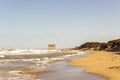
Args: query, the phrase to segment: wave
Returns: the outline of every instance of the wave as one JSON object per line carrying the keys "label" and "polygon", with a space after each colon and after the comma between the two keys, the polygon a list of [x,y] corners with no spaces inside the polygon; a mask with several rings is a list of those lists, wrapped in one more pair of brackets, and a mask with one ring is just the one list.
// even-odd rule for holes
{"label": "wave", "polygon": [[56,50],[58,49],[53,50],[43,49],[0,49],[0,54],[9,55],[7,54],[12,55],[17,54],[15,55],[19,54],[17,55],[24,54],[39,54],[52,53],[61,52],[61,50]]}
{"label": "wave", "polygon": [[[7,54],[3,55],[3,53],[0,58],[0,70],[1,74],[0,72],[0,80],[27,80],[27,78],[28,78],[32,75],[27,75],[17,74],[21,71],[26,70],[45,70],[48,66],[49,68],[49,63],[56,60],[62,60],[66,58],[67,57],[73,56],[76,55],[82,55],[86,53],[84,52],[79,52],[81,51],[73,52],[75,51],[71,52],[72,51],[68,52],[61,52],[61,53],[53,51],[55,52],[51,53],[47,54],[49,53],[38,54],[40,53],[34,54],[29,53],[29,55],[24,53],[25,54],[21,54],[21,53],[16,55],[16,53],[11,55],[12,54],[7,55],[9,54],[5,55]],[[5,73],[4,76],[2,76],[1,75],[3,75],[3,73]],[[5,75],[7,77],[4,77]]]}

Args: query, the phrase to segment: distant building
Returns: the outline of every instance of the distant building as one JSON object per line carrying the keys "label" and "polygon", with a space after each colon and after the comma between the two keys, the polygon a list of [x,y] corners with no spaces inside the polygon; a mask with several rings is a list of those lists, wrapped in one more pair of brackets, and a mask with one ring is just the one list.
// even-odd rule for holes
{"label": "distant building", "polygon": [[56,44],[48,44],[48,48],[49,50],[53,50],[56,49]]}

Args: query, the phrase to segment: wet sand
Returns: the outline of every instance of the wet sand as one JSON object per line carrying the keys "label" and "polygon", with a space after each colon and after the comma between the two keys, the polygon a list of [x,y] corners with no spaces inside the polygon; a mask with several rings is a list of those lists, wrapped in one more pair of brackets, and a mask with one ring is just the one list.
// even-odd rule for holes
{"label": "wet sand", "polygon": [[58,61],[56,62],[50,63],[48,68],[47,69],[52,71],[53,72],[49,72],[41,74],[32,74],[35,75],[34,78],[35,79],[31,78],[30,80],[106,80],[106,79],[102,77],[97,75],[84,72],[85,69],[81,67],[73,66],[69,65],[69,60],[74,59],[79,57],[78,56],[74,57],[70,57],[62,61]]}

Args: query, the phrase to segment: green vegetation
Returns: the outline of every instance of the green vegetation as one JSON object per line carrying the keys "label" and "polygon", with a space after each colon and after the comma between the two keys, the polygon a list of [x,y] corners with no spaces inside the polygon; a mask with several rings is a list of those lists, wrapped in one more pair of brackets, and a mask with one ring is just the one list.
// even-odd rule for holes
{"label": "green vegetation", "polygon": [[107,45],[107,50],[116,51],[120,51],[120,39],[116,39],[118,40],[113,40],[108,42]]}
{"label": "green vegetation", "polygon": [[120,51],[120,39],[115,39],[117,40],[112,40],[107,42],[107,43],[93,42],[87,42],[76,48],[77,49],[81,49],[86,50],[87,49],[98,50],[102,50],[115,51]]}

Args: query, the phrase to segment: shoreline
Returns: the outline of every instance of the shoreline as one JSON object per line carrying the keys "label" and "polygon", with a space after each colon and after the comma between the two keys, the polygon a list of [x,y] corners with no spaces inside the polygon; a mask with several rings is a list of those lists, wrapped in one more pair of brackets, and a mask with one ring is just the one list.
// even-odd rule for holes
{"label": "shoreline", "polygon": [[[48,80],[67,80],[65,79],[69,80],[73,80],[73,76],[76,80],[79,80],[80,78],[84,80],[88,79],[91,80],[97,80],[95,79],[100,80],[107,80],[103,77],[95,74],[89,73],[87,73],[84,71],[85,69],[81,67],[77,67],[72,65],[70,65],[70,61],[73,59],[78,59],[83,57],[84,55],[81,56],[77,57],[79,56],[70,57],[66,59],[61,61],[57,61],[52,63],[51,67],[49,67],[49,70],[41,71],[32,70],[26,71],[21,71],[20,74],[24,74],[22,75],[28,74],[32,76],[26,80],[32,80],[41,79],[45,80],[43,79]],[[64,78],[63,76],[64,74]],[[86,76],[88,77],[85,77]]]}
{"label": "shoreline", "polygon": [[[119,77],[120,71],[120,55],[114,54],[114,52],[99,51],[94,51],[98,53],[94,54],[86,54],[85,57],[79,59],[75,59],[71,60],[71,65],[75,66],[79,66],[87,68],[85,70],[85,72],[96,74],[104,77],[108,80],[120,80],[120,75]],[[89,52],[95,52],[93,51],[86,51]]]}

